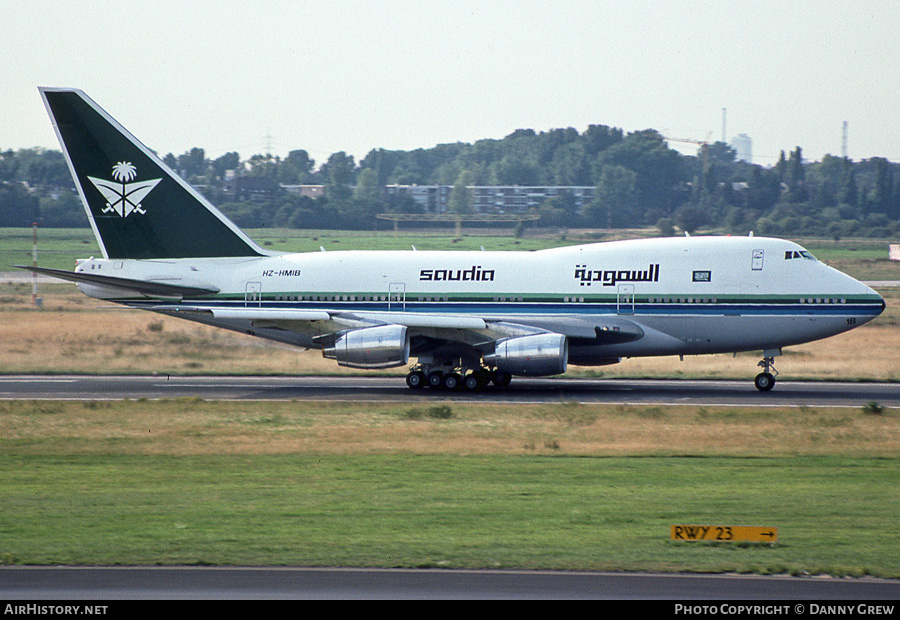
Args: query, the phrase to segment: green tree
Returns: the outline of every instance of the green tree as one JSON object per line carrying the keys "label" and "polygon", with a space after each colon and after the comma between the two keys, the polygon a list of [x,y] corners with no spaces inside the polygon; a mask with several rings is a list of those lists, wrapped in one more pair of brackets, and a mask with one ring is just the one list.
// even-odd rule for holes
{"label": "green tree", "polygon": [[324,183],[329,200],[339,202],[348,200],[352,194],[351,186],[356,166],[353,156],[341,151],[331,155],[319,171]]}
{"label": "green tree", "polygon": [[595,157],[601,152],[624,140],[622,129],[611,128],[604,125],[590,125],[584,133],[582,137],[585,153],[590,157]]}
{"label": "green tree", "polygon": [[353,196],[354,200],[362,202],[372,209],[378,209],[383,203],[383,190],[378,181],[378,175],[373,169],[363,169],[357,176],[356,185],[353,192]]}
{"label": "green tree", "polygon": [[73,191],[60,191],[57,195],[40,198],[39,204],[41,225],[45,227],[72,228],[88,227],[88,221],[80,199]]}
{"label": "green tree", "polygon": [[240,155],[236,152],[230,152],[221,156],[213,161],[212,164],[213,171],[215,176],[220,179],[224,179],[227,170],[238,170],[240,167]]}
{"label": "green tree", "polygon": [[845,167],[841,185],[837,197],[838,203],[846,204],[856,208],[859,203],[859,191],[856,179],[856,174],[853,166],[849,161],[845,160]]}
{"label": "green tree", "polygon": [[[671,214],[681,201],[678,186],[682,179],[681,156],[675,151],[668,148],[662,135],[654,130],[646,130],[631,133],[621,142],[610,147],[601,153],[598,159],[603,168],[610,165],[623,167],[635,173],[635,185],[636,201],[640,203],[642,209],[629,212],[628,225],[640,224],[646,220],[655,222],[661,217]],[[601,184],[603,180],[601,171]]]}
{"label": "green tree", "polygon": [[809,193],[805,185],[805,169],[803,165],[802,150],[798,145],[795,150],[791,152],[790,157],[787,163],[786,173],[787,177],[786,179],[790,192],[790,200],[793,202],[803,202],[808,199]]}
{"label": "green tree", "polygon": [[182,171],[186,177],[202,176],[206,174],[208,163],[205,157],[205,153],[204,149],[195,147],[177,158],[177,169]]}
{"label": "green tree", "polygon": [[506,155],[500,160],[494,163],[491,168],[492,176],[496,185],[517,185],[530,186],[539,185],[539,173],[538,168],[535,162],[527,160],[517,155]]}
{"label": "green tree", "polygon": [[308,154],[306,150],[292,150],[285,159],[280,162],[278,173],[279,181],[284,184],[289,185],[303,184],[308,182],[313,173],[315,162]]}
{"label": "green tree", "polygon": [[250,176],[272,179],[277,178],[280,165],[280,159],[270,154],[256,154],[251,156],[247,163]]}
{"label": "green tree", "polygon": [[696,205],[689,204],[681,206],[676,212],[674,219],[677,226],[682,230],[688,233],[693,233],[702,226],[709,224],[708,218],[706,210]]}
{"label": "green tree", "polygon": [[73,183],[66,161],[60,151],[37,148],[33,149],[24,149],[19,152],[20,165],[18,166],[20,179],[28,183],[30,187],[41,187],[50,188],[71,187]]}
{"label": "green tree", "polygon": [[467,214],[472,212],[472,208],[473,198],[471,190],[469,188],[471,176],[469,172],[462,172],[459,176],[451,191],[449,199],[448,210],[454,214]]}
{"label": "green tree", "polygon": [[587,210],[587,217],[589,222],[596,226],[604,226],[608,228],[620,228],[634,225],[640,218],[638,211],[637,173],[623,166],[617,165],[606,165],[602,169],[595,193],[595,198]]}
{"label": "green tree", "polygon": [[38,221],[40,216],[39,209],[39,197],[35,194],[29,193],[21,183],[15,182],[0,185],[0,227],[30,227],[33,223]]}
{"label": "green tree", "polygon": [[871,188],[866,196],[866,212],[872,214],[886,214],[892,211],[892,200],[894,196],[894,191],[893,176],[888,161],[882,157],[876,157],[871,160],[875,168],[875,178]]}

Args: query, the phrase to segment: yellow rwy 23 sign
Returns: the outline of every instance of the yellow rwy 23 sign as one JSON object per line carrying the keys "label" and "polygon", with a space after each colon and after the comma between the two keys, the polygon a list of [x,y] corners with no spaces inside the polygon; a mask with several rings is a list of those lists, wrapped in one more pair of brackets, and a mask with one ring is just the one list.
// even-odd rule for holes
{"label": "yellow rwy 23 sign", "polygon": [[713,525],[670,525],[670,539],[678,541],[709,541],[732,542],[777,542],[777,527],[739,526]]}

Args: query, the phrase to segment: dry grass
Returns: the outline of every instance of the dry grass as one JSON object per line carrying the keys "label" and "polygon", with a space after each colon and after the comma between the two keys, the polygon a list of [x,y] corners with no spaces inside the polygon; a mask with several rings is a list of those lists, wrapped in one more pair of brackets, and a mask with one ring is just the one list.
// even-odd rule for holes
{"label": "dry grass", "polygon": [[373,405],[281,402],[249,403],[178,399],[157,401],[51,402],[0,401],[0,436],[7,447],[19,453],[53,453],[64,447],[68,454],[224,455],[331,454],[446,454],[451,455],[544,454],[578,456],[780,456],[841,454],[845,456],[892,457],[900,452],[900,414],[890,409],[879,415],[848,409],[745,409],[682,407],[638,407],[561,403],[553,405],[515,405],[451,404],[451,417],[443,419],[415,415],[409,406],[395,404]]}
{"label": "dry grass", "polygon": [[[46,286],[42,292],[44,307],[40,312],[32,308],[29,286],[0,287],[0,373],[271,374],[347,374],[363,372],[338,367],[333,361],[323,359],[318,351],[305,351],[251,337],[147,312],[116,308],[103,302],[87,298],[68,285]],[[835,337],[786,349],[776,364],[783,378],[900,381],[900,356],[896,355],[900,336],[900,291],[887,291],[888,310],[872,323]],[[675,357],[629,359],[616,366],[570,369],[571,376],[722,378],[746,379],[757,373],[758,352],[736,355],[689,356],[682,363]],[[404,375],[405,369],[395,369],[391,374]]]}
{"label": "dry grass", "polygon": [[[892,326],[871,325],[827,339],[784,349],[783,356],[776,358],[776,367],[782,374],[781,379],[892,381],[900,381],[900,357],[897,352],[900,341],[900,328]],[[758,371],[756,364],[762,357],[757,351],[734,355],[728,354],[691,356],[681,361],[676,357],[644,358],[627,359],[618,365],[594,370],[585,368],[573,369],[573,375],[584,374],[591,376],[622,377],[655,377],[742,379],[754,376]]]}

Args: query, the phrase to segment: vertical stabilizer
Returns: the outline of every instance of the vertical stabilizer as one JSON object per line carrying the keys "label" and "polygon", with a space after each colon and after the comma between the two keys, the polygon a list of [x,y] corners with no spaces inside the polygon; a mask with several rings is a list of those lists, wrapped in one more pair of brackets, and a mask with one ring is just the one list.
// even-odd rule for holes
{"label": "vertical stabilizer", "polygon": [[81,91],[73,89],[40,88],[41,93],[97,239],[106,258],[141,259],[259,256],[267,254],[210,203],[162,162],[159,158]]}

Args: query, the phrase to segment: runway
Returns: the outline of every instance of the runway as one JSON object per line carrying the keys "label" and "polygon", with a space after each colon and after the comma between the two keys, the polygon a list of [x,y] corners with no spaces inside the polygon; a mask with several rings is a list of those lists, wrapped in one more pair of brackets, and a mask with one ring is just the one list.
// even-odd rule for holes
{"label": "runway", "polygon": [[[373,599],[388,600],[437,599],[441,600],[538,599],[574,600],[579,599],[609,600],[732,601],[790,601],[790,611],[801,614],[796,602],[804,600],[895,601],[900,594],[900,580],[813,578],[781,576],[594,573],[559,571],[514,571],[378,569],[211,567],[0,567],[0,599],[19,601],[50,600],[60,601],[89,600],[95,605],[118,600],[196,600]],[[114,602],[106,613],[115,612]]]}
{"label": "runway", "polygon": [[873,400],[885,407],[900,407],[900,384],[780,381],[771,392],[759,393],[750,381],[708,381],[613,379],[517,379],[506,389],[489,388],[474,392],[406,388],[403,377],[353,376],[306,376],[284,377],[260,376],[60,376],[8,375],[0,377],[0,399],[79,400],[198,398],[209,400],[329,400],[359,402],[391,402],[412,403],[439,400],[446,401],[504,403],[514,404],[568,402],[665,406],[671,405],[785,407],[862,407]]}

